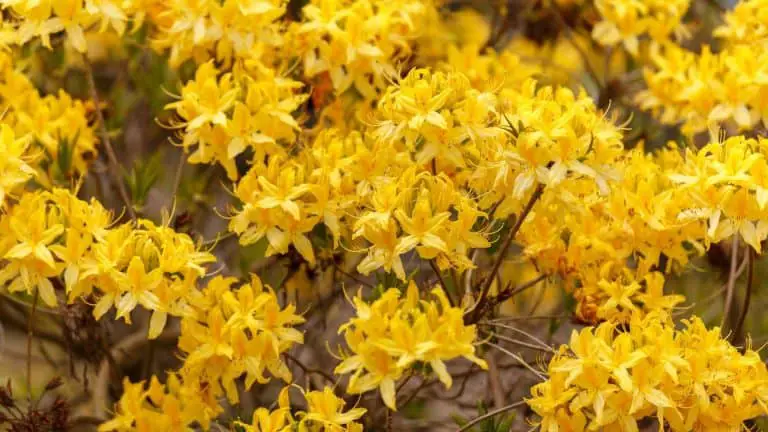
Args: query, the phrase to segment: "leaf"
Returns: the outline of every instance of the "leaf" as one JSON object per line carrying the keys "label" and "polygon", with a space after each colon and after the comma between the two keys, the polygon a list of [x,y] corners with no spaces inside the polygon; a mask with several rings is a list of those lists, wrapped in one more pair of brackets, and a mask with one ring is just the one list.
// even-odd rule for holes
{"label": "leaf", "polygon": [[411,419],[419,419],[424,418],[424,416],[426,405],[426,399],[416,398],[407,403],[401,410],[401,412],[406,418]]}
{"label": "leaf", "polygon": [[138,206],[142,206],[146,201],[149,192],[159,179],[161,175],[163,167],[162,160],[163,152],[156,152],[148,158],[137,160],[132,169],[126,176],[126,180],[134,203]]}

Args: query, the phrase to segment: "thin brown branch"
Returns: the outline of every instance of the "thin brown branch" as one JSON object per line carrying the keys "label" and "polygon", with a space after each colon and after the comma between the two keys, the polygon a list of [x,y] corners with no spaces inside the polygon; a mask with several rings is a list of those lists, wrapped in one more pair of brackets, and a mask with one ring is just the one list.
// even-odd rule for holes
{"label": "thin brown branch", "polygon": [[501,408],[505,406],[505,396],[497,363],[492,351],[488,351],[485,357],[488,367],[487,375],[489,386],[490,387],[494,402],[494,406],[497,408]]}
{"label": "thin brown branch", "polygon": [[526,290],[537,285],[549,276],[546,274],[542,274],[535,278],[531,280],[511,289],[505,290],[497,295],[495,299],[498,303],[505,301]]}
{"label": "thin brown branch", "polygon": [[746,259],[748,260],[748,267],[744,301],[733,334],[733,339],[736,344],[741,344],[743,340],[743,327],[750,305],[754,281],[754,262],[756,259],[756,253],[751,247],[747,247]]}
{"label": "thin brown branch", "polygon": [[101,110],[101,104],[93,73],[92,67],[88,58],[86,57],[83,62],[85,66],[85,73],[92,99],[95,105],[95,109],[103,146],[105,148],[113,180],[118,190],[118,192],[126,208],[127,213],[133,221],[137,221],[137,216],[124,182],[121,176],[124,172],[122,167],[118,160],[111,142],[103,114]]}
{"label": "thin brown branch", "polygon": [[567,37],[566,38],[569,42],[576,50],[580,55],[587,71],[591,75],[594,80],[596,85],[600,88],[601,94],[604,87],[604,85],[600,80],[599,76],[589,60],[589,57],[582,47],[576,42],[576,39],[572,29],[563,17],[557,6],[551,8],[555,17],[560,25],[564,30]]}
{"label": "thin brown branch", "polygon": [[553,351],[551,348],[529,343],[519,340],[500,334],[494,332],[493,336],[498,339],[523,347],[538,351],[546,352],[551,354]]}
{"label": "thin brown branch", "polygon": [[472,312],[472,318],[471,322],[476,322],[484,311],[484,305],[496,274],[497,274],[506,255],[527,216],[531,211],[543,193],[545,186],[540,183],[535,189],[529,200],[524,207],[510,231],[501,248],[490,273],[486,278],[479,298],[472,309],[467,312]]}
{"label": "thin brown branch", "polygon": [[732,330],[733,326],[730,323],[729,319],[731,316],[731,309],[733,305],[733,300],[735,292],[735,286],[737,278],[738,251],[739,249],[739,234],[737,233],[733,235],[731,251],[731,258],[729,276],[726,292],[726,295],[721,324],[721,331],[726,332]]}
{"label": "thin brown branch", "polygon": [[500,414],[513,410],[517,408],[525,405],[525,400],[522,400],[506,406],[505,406],[489,412],[474,419],[464,425],[455,432],[461,432],[466,431],[470,429],[475,425],[485,420],[493,417]]}
{"label": "thin brown branch", "polygon": [[527,369],[544,382],[547,378],[539,371],[538,371],[525,361],[520,355],[510,351],[498,345],[491,342],[486,342],[486,344],[495,348],[516,360],[520,363]]}
{"label": "thin brown branch", "polygon": [[451,306],[454,306],[455,304],[447,285],[441,273],[441,272],[434,259],[430,259],[429,262],[430,266],[437,277],[442,288]]}
{"label": "thin brown branch", "polygon": [[419,394],[421,390],[429,386],[429,381],[423,378],[418,386],[403,402],[398,404],[398,408],[401,408],[406,406]]}
{"label": "thin brown branch", "polygon": [[[124,338],[112,348],[107,350],[106,355],[99,368],[93,390],[92,404],[93,416],[96,418],[106,418],[106,411],[109,400],[109,387],[111,380],[112,373],[116,372],[116,368],[122,365],[138,351],[141,347],[149,342],[146,336],[147,328],[142,328]],[[171,341],[175,343],[180,335],[180,330],[167,328],[154,342],[159,343]]]}
{"label": "thin brown branch", "polygon": [[341,269],[341,267],[334,263],[334,267],[338,272],[347,277],[369,288],[376,288],[372,284],[356,276]]}
{"label": "thin brown branch", "polygon": [[34,322],[35,314],[39,298],[39,289],[36,289],[34,293],[31,312],[28,318],[27,336],[26,357],[26,374],[27,394],[28,400],[31,405],[32,399],[32,344],[34,337]]}
{"label": "thin brown branch", "polygon": [[543,341],[532,334],[525,331],[516,327],[495,322],[482,322],[486,325],[493,326],[510,330],[523,335],[529,338],[535,342],[539,345],[538,349],[543,349],[549,352],[554,352],[554,349]]}
{"label": "thin brown branch", "polygon": [[336,381],[333,377],[326,372],[319,369],[310,368],[303,364],[302,362],[292,355],[286,352],[287,353],[283,353],[284,356],[298,366],[307,375],[311,374],[315,374],[320,376],[330,383],[330,384],[335,385]]}

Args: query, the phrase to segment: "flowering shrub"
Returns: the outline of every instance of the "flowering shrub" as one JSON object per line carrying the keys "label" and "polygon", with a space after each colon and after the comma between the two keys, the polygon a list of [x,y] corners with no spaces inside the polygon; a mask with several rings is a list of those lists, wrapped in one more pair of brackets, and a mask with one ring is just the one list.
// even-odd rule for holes
{"label": "flowering shrub", "polygon": [[[638,431],[647,426],[676,431],[749,431],[768,410],[768,370],[748,335],[750,303],[759,295],[761,257],[768,234],[767,4],[760,0],[742,0],[726,11],[716,0],[633,1],[269,0],[0,0],[0,356],[6,332],[26,344],[26,374],[8,374],[27,397],[0,386],[0,426],[16,431],[72,430],[84,423],[100,431],[201,430],[275,431],[450,430],[445,417],[423,407],[448,405],[460,430],[502,431],[533,426],[545,431]],[[56,374],[67,374],[88,404],[59,397],[49,409],[43,396],[62,387],[62,377],[37,387],[36,349],[50,357],[36,337],[57,343],[70,362],[65,372],[53,357]],[[680,288],[693,269],[703,269],[727,280],[715,294]],[[477,412],[469,413],[463,399],[482,400]],[[721,297],[718,313],[700,309]],[[519,419],[509,414],[523,405],[531,409]]]}

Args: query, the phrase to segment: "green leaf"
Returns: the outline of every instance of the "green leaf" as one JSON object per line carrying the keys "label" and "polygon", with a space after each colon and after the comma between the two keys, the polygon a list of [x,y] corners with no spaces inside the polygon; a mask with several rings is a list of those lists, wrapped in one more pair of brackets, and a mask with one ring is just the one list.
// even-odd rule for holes
{"label": "green leaf", "polygon": [[160,178],[163,167],[162,160],[163,152],[156,152],[149,157],[138,159],[131,171],[126,175],[126,179],[132,199],[135,205],[139,206],[143,206],[146,202],[149,192],[158,180]]}
{"label": "green leaf", "polygon": [[417,398],[412,400],[401,409],[401,413],[408,419],[419,419],[423,418],[426,406],[426,399]]}

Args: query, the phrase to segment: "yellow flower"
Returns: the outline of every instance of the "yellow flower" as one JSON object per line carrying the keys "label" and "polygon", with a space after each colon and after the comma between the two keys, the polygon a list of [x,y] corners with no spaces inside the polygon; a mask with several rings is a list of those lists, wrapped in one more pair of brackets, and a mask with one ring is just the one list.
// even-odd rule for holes
{"label": "yellow flower", "polygon": [[406,297],[402,300],[400,291],[393,288],[383,293],[381,297],[369,305],[358,296],[353,301],[358,314],[338,330],[343,333],[353,355],[347,357],[335,368],[335,373],[341,374],[352,373],[347,390],[351,393],[362,393],[378,388],[385,405],[396,411],[395,384],[409,368],[420,362],[428,364],[446,387],[451,387],[452,380],[444,362],[461,356],[485,368],[485,362],[475,356],[476,327],[464,325],[462,309],[451,306],[440,288],[432,289],[433,300],[421,300],[415,283],[411,281],[408,287]]}
{"label": "yellow flower", "polygon": [[0,208],[4,207],[6,199],[15,197],[17,193],[27,181],[34,177],[35,171],[28,163],[32,156],[28,153],[29,140],[24,137],[17,138],[14,133],[11,127],[3,123],[0,127],[0,152],[3,156],[0,160]]}
{"label": "yellow flower", "polygon": [[573,333],[568,347],[562,347],[550,363],[548,380],[532,388],[532,398],[526,401],[541,418],[541,427],[551,430],[578,430],[591,427],[609,430],[638,430],[637,422],[645,417],[656,416],[661,428],[668,427],[675,431],[714,429],[737,430],[745,420],[765,413],[765,385],[768,372],[756,352],[748,349],[743,355],[720,336],[720,329],[707,330],[699,318],[687,321],[684,329],[676,331],[669,317],[650,314],[646,317],[632,316],[630,331],[625,332],[611,324],[602,324],[596,329],[586,329]]}

